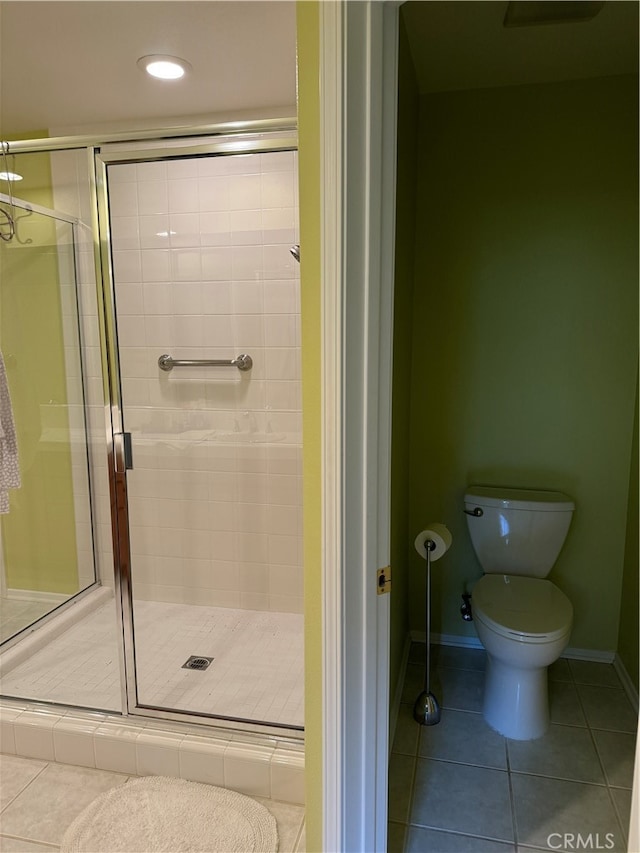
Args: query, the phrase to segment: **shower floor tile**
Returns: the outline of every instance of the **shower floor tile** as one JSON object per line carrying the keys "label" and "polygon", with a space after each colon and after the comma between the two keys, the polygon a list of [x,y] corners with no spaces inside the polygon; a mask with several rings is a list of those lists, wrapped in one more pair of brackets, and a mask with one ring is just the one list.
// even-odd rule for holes
{"label": "shower floor tile", "polygon": [[[134,608],[139,701],[143,705],[292,726],[303,726],[303,616],[296,614],[138,601]],[[9,672],[2,680],[2,693],[7,696],[107,710],[120,710],[119,657],[113,601],[109,601],[88,615],[32,658]],[[192,655],[215,658],[205,671],[184,669],[182,665]]]}

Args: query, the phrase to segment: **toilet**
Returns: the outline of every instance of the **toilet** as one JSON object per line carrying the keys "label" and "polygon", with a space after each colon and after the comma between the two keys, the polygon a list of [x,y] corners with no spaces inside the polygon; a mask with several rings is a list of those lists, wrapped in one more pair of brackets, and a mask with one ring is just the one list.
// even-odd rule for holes
{"label": "toilet", "polygon": [[484,689],[484,718],[493,729],[512,739],[527,740],[543,736],[549,725],[547,667],[556,660],[567,646],[572,626],[573,607],[566,595],[547,578],[561,550],[571,523],[574,503],[567,495],[557,492],[482,486],[469,486],[464,497],[464,505],[471,542],[485,574],[472,590],[473,619],[480,640],[487,653],[487,666]]}

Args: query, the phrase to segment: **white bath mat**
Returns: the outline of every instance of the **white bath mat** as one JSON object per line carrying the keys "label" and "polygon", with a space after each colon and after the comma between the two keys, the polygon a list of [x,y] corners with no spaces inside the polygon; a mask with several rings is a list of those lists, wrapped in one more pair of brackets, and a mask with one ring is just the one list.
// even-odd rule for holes
{"label": "white bath mat", "polygon": [[165,777],[142,777],[101,794],[76,818],[65,834],[60,849],[61,853],[198,853],[274,853],[278,848],[276,820],[267,809],[249,797],[222,788]]}

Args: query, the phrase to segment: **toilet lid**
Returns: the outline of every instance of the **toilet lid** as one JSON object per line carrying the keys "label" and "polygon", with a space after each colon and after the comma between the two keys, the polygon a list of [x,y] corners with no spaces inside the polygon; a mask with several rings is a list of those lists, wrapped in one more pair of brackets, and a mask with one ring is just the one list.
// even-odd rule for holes
{"label": "toilet lid", "polygon": [[497,574],[483,576],[476,584],[473,590],[472,601],[473,611],[497,632],[509,636],[517,635],[521,639],[556,640],[571,628],[573,611],[571,603],[564,593],[548,580],[518,576]]}

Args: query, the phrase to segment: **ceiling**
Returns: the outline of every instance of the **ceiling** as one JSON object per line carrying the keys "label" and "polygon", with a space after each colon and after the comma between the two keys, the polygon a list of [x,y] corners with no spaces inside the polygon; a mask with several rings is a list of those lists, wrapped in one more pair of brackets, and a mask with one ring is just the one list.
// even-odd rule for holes
{"label": "ceiling", "polygon": [[[289,116],[296,101],[296,58],[295,3],[209,0],[116,1],[85,0],[78,2],[3,0],[0,4],[0,133],[6,137],[59,128],[120,123],[153,123],[190,116],[216,116],[248,110],[259,111],[272,110]],[[136,66],[137,59],[148,54],[171,54],[187,60],[194,68],[187,78],[167,83],[152,79]]]}
{"label": "ceiling", "polygon": [[401,7],[419,86],[422,93],[452,90],[538,83],[638,72],[638,3],[634,0],[608,0],[600,13],[590,21],[504,28],[502,24],[507,6],[506,0],[432,0],[409,0]]}
{"label": "ceiling", "polygon": [[[0,136],[16,138],[40,131],[62,133],[121,127],[157,126],[200,117],[203,122],[248,112],[255,116],[292,114],[296,102],[295,2],[274,0],[159,0],[43,0],[0,0]],[[505,29],[502,25],[507,0],[409,0],[402,7],[420,88],[424,92],[524,84],[638,71],[638,3],[634,0],[609,0],[595,19],[586,22]],[[173,54],[189,61],[194,69],[184,80],[165,83],[150,78],[136,66],[137,58],[152,53]]]}

